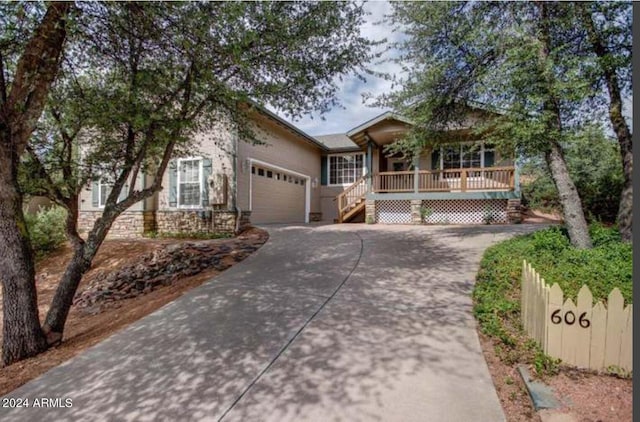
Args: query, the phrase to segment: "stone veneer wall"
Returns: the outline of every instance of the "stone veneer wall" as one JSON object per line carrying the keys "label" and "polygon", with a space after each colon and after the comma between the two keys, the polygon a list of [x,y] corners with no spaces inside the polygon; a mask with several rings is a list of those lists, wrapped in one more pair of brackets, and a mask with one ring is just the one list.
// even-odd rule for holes
{"label": "stone veneer wall", "polygon": [[[114,222],[107,236],[109,238],[129,238],[142,237],[143,233],[150,232],[155,230],[155,214],[151,211],[125,211]],[[78,228],[81,234],[89,232],[98,218],[102,216],[102,211],[80,211],[78,221]]]}
{"label": "stone veneer wall", "polygon": [[[170,211],[156,211],[156,223],[158,232],[163,233],[181,233],[204,232],[233,232],[235,229],[237,213],[233,211],[214,211],[208,210],[204,211],[190,210],[175,210]],[[240,232],[250,226],[250,211],[243,211],[241,215],[240,228]]]}
{"label": "stone veneer wall", "polygon": [[507,217],[509,222],[513,224],[521,224],[523,219],[522,214],[521,203],[521,199],[509,199],[507,202]]}

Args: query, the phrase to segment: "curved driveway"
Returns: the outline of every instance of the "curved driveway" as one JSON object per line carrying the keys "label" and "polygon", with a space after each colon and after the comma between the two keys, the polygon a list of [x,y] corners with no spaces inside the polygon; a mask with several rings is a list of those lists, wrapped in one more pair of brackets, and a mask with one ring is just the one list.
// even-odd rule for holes
{"label": "curved driveway", "polygon": [[492,226],[460,227],[332,225],[269,227],[270,241],[245,261],[37,379],[12,392],[8,397],[72,399],[73,407],[14,409],[0,408],[2,421],[24,420],[241,421],[493,421],[505,420],[480,348],[471,311],[470,293],[481,254],[488,245],[517,233],[532,231],[540,226]]}

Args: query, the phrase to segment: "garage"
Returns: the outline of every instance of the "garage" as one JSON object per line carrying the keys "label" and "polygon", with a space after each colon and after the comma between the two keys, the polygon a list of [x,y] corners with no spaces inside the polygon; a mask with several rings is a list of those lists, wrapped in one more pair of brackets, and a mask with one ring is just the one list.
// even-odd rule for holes
{"label": "garage", "polygon": [[307,178],[297,173],[288,172],[283,169],[253,162],[251,168],[251,220],[254,224],[275,223],[305,223],[307,187]]}

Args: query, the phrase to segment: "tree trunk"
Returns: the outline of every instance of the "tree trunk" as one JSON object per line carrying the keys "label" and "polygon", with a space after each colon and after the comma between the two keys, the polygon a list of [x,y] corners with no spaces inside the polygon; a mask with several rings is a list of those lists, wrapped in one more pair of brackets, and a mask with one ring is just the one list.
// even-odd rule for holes
{"label": "tree trunk", "polygon": [[89,258],[85,257],[86,246],[83,244],[76,246],[73,257],[68,264],[64,273],[59,283],[47,314],[43,329],[47,336],[47,341],[51,346],[59,343],[62,339],[65,324],[76,292],[83,275],[90,269],[92,257]]}
{"label": "tree trunk", "polygon": [[66,35],[65,20],[71,8],[71,3],[52,3],[27,45],[17,64],[10,92],[2,92],[0,96],[0,263],[3,298],[3,364],[8,365],[46,350],[47,344],[39,319],[33,255],[22,209],[23,198],[18,186],[17,173],[20,158],[40,116],[51,85],[58,71],[60,57]]}
{"label": "tree trunk", "polygon": [[562,206],[564,221],[568,231],[572,244],[576,247],[582,249],[591,248],[592,245],[580,197],[574,184],[571,178],[560,145],[553,141],[550,151],[545,154],[545,158],[551,173],[554,182],[558,191],[560,202]]}
{"label": "tree trunk", "polygon": [[22,197],[17,187],[16,172],[16,162],[12,163],[12,151],[8,151],[6,138],[1,140],[0,147],[0,261],[3,302],[3,334],[2,361],[4,365],[38,354],[48,347],[40,325],[37,302],[33,256],[22,209]]}
{"label": "tree trunk", "polygon": [[562,116],[558,99],[554,93],[555,77],[552,69],[547,69],[550,59],[551,41],[550,28],[552,21],[548,2],[535,2],[540,12],[539,24],[540,32],[539,66],[542,81],[541,92],[545,97],[543,103],[543,116],[548,130],[547,135],[549,139],[549,147],[545,153],[545,157],[558,192],[563,211],[563,216],[571,242],[576,248],[583,249],[591,248],[592,245],[580,197],[569,173],[559,140],[562,136],[563,132]]}
{"label": "tree trunk", "polygon": [[610,97],[609,116],[620,147],[621,161],[624,178],[624,183],[621,195],[617,220],[622,240],[626,242],[632,242],[632,206],[633,194],[632,175],[633,169],[632,138],[631,133],[622,112],[622,102],[619,82],[615,66],[611,57],[611,53],[597,31],[587,4],[579,4],[581,17],[594,53],[598,58],[598,62],[605,80]]}
{"label": "tree trunk", "polygon": [[67,318],[76,292],[84,274],[90,269],[92,262],[118,213],[105,210],[105,215],[98,219],[85,242],[79,237],[76,230],[78,217],[77,196],[69,203],[69,214],[67,220],[67,234],[74,246],[74,255],[68,264],[56,290],[44,323],[43,329],[47,336],[47,340],[50,345],[59,343],[62,339]]}
{"label": "tree trunk", "polygon": [[617,219],[620,234],[623,241],[628,242],[632,242],[632,238],[633,200],[633,186],[632,182],[633,162],[633,158],[631,148],[629,150],[624,152],[622,155],[624,182],[623,188],[621,194],[619,209]]}

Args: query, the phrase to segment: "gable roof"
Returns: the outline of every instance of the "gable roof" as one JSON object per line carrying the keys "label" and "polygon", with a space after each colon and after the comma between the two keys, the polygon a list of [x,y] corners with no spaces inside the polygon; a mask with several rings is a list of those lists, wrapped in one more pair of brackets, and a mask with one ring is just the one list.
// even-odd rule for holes
{"label": "gable roof", "polygon": [[318,141],[325,145],[328,150],[333,151],[359,150],[361,148],[351,140],[346,134],[340,133],[333,134],[321,135],[315,137]]}
{"label": "gable roof", "polygon": [[412,125],[414,123],[407,118],[391,111],[387,111],[383,113],[356,127],[348,131],[346,135],[350,137],[359,133],[385,120],[396,120],[408,124]]}

